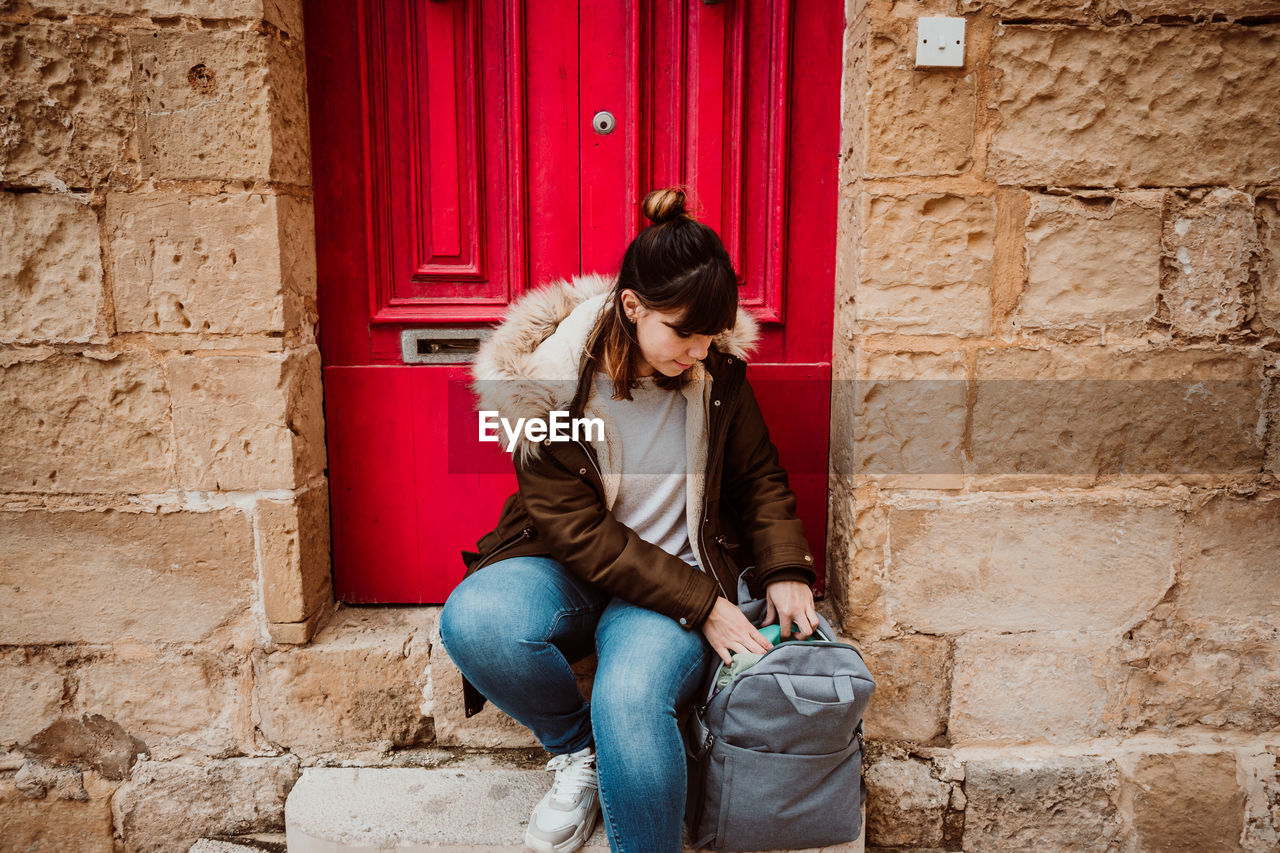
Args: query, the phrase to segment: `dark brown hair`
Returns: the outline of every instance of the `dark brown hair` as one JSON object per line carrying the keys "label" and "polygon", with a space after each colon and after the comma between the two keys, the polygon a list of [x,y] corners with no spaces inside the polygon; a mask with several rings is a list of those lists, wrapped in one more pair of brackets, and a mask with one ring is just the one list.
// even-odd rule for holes
{"label": "dark brown hair", "polygon": [[[607,369],[615,386],[614,398],[631,400],[630,389],[637,385],[636,364],[641,356],[633,325],[625,319],[620,291],[630,288],[648,309],[672,313],[683,312],[676,330],[683,333],[715,335],[735,326],[738,301],[737,277],[725,248],[715,230],[686,214],[686,193],[679,187],[653,190],[643,199],[643,214],[652,222],[635,237],[625,252],[610,302],[588,340],[587,350],[599,370]],[[689,370],[673,378],[655,372],[654,379],[659,388],[678,389],[689,380]]]}

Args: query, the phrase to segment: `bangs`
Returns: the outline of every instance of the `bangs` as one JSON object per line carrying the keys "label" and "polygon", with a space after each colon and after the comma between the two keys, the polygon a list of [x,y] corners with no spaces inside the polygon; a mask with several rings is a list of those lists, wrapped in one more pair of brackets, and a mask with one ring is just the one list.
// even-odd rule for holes
{"label": "bangs", "polygon": [[683,311],[678,323],[672,324],[672,328],[684,334],[716,335],[735,326],[738,306],[738,284],[731,268],[717,263],[708,263],[691,271],[676,288],[672,298],[663,304],[655,303],[652,307],[665,312]]}

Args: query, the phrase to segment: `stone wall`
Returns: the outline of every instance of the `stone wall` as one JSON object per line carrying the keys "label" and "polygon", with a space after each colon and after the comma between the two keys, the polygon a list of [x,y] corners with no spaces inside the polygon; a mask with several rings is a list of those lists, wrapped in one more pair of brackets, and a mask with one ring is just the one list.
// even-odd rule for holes
{"label": "stone wall", "polygon": [[[869,714],[869,847],[887,850],[1272,851],[1280,848],[1280,636],[1275,627],[1280,595],[1280,161],[1280,5],[1272,0],[1206,5],[1167,0],[1060,3],[1043,0],[852,0],[847,31],[829,545],[830,587],[844,630],[861,642],[880,685]],[[914,68],[917,16],[965,16],[968,38],[964,68]]]}
{"label": "stone wall", "polygon": [[[870,845],[897,850],[1272,850],[1280,847],[1280,639],[1273,624],[1280,593],[1280,112],[1280,7],[1275,0],[1234,0],[1210,13],[1177,0],[876,1],[848,6],[828,581],[843,630],[862,644],[881,685],[869,719]],[[301,10],[297,0],[0,0],[0,804],[0,839],[19,850],[185,851],[196,837],[279,830],[285,795],[305,764],[448,761],[448,749],[533,746],[531,735],[492,708],[464,720],[457,672],[434,647],[434,608],[332,609]],[[922,14],[965,15],[969,31],[965,68],[913,69],[914,19]],[[589,694],[590,661],[576,668]]]}
{"label": "stone wall", "polygon": [[[414,626],[398,626],[391,645],[349,624],[341,640],[295,650],[283,644],[306,642],[332,611],[320,364],[316,341],[315,267],[301,7],[287,0],[0,0],[0,709],[0,848],[26,850],[186,850],[197,836],[280,829],[284,796],[315,743],[410,742],[424,738],[420,691],[386,675],[381,655],[402,666]],[[322,687],[306,674],[317,656],[360,672],[368,682]]]}

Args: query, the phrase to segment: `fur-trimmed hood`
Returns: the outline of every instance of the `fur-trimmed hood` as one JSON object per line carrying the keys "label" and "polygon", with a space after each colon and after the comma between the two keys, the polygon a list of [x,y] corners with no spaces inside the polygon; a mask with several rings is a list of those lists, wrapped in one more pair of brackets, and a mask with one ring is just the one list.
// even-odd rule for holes
{"label": "fur-trimmed hood", "polygon": [[[479,348],[473,367],[473,389],[479,398],[481,410],[496,411],[511,422],[520,417],[547,418],[552,410],[568,411],[576,395],[587,340],[601,311],[607,307],[617,278],[595,274],[557,281],[524,295],[512,305],[505,320]],[[691,367],[690,380],[680,389],[686,400],[685,444],[687,469],[686,522],[689,531],[697,531],[706,493],[711,391],[714,380],[701,361]],[[607,401],[597,394],[590,380],[582,417],[600,419],[604,425],[603,438],[590,440],[603,489],[605,509],[613,509],[621,486],[623,454],[618,430]],[[713,348],[744,361],[758,338],[758,324],[740,307],[733,328],[713,338]],[[525,465],[541,453],[542,446],[521,436],[514,447],[515,465]],[[690,541],[700,566],[707,565],[696,535]]]}
{"label": "fur-trimmed hood", "polygon": [[[526,293],[512,303],[504,320],[479,347],[472,369],[472,389],[480,400],[480,409],[497,411],[513,423],[516,418],[547,418],[552,410],[567,410],[576,393],[586,342],[602,310],[608,307],[617,276],[600,274],[586,274],[556,281]],[[734,327],[713,338],[714,348],[745,360],[759,338],[758,326],[749,313],[739,307]],[[701,363],[694,363],[685,392],[705,392],[712,379]],[[601,416],[610,425],[607,409],[591,390],[584,415]],[[519,439],[515,451],[523,461],[539,453],[540,444]],[[604,460],[610,448],[597,446],[597,456]]]}

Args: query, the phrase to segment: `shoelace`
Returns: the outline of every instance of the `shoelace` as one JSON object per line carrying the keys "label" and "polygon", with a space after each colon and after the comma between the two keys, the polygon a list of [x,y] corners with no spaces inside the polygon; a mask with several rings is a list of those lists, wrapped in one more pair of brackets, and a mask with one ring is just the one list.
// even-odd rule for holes
{"label": "shoelace", "polygon": [[546,770],[555,770],[556,776],[551,793],[552,798],[564,802],[573,802],[581,790],[596,785],[595,753],[574,759],[568,754],[557,754],[547,763]]}

